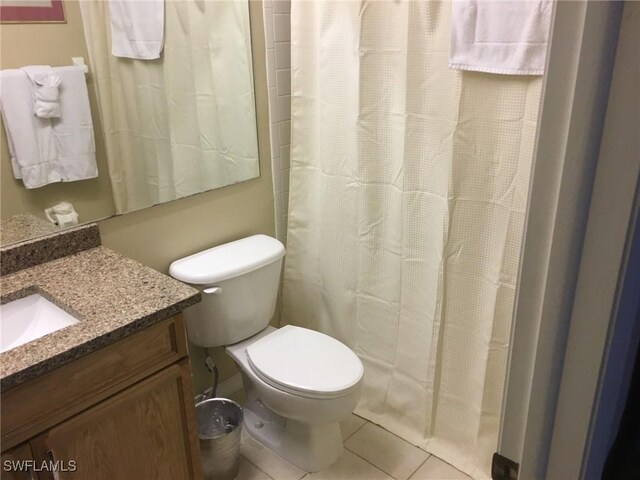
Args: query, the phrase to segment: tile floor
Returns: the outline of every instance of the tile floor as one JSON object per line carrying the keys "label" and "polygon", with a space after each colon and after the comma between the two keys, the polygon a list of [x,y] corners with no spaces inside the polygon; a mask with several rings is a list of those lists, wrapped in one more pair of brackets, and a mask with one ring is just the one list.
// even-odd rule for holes
{"label": "tile floor", "polygon": [[[353,414],[341,424],[345,448],[344,454],[328,469],[315,473],[308,473],[293,466],[247,435],[243,435],[240,470],[236,480],[394,480],[471,480],[468,476],[436,457],[418,448],[378,426]],[[238,395],[231,395],[233,399],[241,403],[243,399]]]}

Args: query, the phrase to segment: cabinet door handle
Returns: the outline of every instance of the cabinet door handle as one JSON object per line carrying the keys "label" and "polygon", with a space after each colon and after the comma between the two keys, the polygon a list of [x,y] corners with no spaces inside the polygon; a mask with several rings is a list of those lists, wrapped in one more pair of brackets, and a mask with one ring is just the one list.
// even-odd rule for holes
{"label": "cabinet door handle", "polygon": [[51,469],[52,475],[54,480],[60,480],[58,468],[57,467],[55,458],[54,453],[52,449],[48,449],[50,450],[47,450],[46,454],[48,458],[51,463]]}

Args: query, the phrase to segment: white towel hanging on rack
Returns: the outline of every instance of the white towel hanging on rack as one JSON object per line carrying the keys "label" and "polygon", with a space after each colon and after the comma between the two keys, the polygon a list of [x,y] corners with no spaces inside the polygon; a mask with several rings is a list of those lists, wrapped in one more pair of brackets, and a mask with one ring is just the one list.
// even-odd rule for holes
{"label": "white towel hanging on rack", "polygon": [[449,68],[501,74],[530,75],[542,75],[544,71],[552,10],[552,0],[454,0],[452,4],[451,35],[449,62]]}
{"label": "white towel hanging on rack", "polygon": [[80,66],[54,67],[54,73],[60,77],[60,118],[41,118],[34,115],[31,82],[25,72],[20,69],[4,70],[0,72],[0,109],[4,121],[14,176],[22,180],[26,188],[37,188],[50,183],[74,181],[93,178],[98,175],[95,151],[93,126],[84,71]]}
{"label": "white towel hanging on rack", "polygon": [[118,57],[146,60],[159,59],[163,47],[164,29],[164,0],[109,0],[108,4],[109,10],[111,30],[112,54]]}

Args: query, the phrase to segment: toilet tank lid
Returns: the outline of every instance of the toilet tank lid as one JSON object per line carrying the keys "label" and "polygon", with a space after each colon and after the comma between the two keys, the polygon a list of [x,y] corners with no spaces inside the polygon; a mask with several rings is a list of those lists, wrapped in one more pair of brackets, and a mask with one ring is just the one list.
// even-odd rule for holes
{"label": "toilet tank lid", "polygon": [[187,283],[201,285],[210,285],[242,275],[258,269],[282,258],[285,252],[283,244],[277,240],[266,235],[258,234],[212,248],[175,261],[170,266],[169,272],[172,277]]}

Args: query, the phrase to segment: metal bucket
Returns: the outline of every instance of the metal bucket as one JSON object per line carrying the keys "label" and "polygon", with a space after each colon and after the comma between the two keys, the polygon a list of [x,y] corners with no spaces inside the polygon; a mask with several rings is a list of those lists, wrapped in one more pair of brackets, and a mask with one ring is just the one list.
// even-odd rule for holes
{"label": "metal bucket", "polygon": [[203,463],[203,475],[205,480],[232,480],[236,477],[239,467],[239,460],[243,414],[242,408],[233,401],[222,398],[212,398],[196,403],[196,410],[198,426],[198,432]]}

